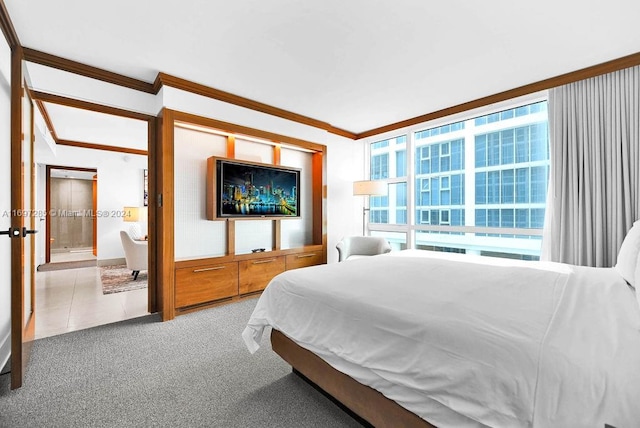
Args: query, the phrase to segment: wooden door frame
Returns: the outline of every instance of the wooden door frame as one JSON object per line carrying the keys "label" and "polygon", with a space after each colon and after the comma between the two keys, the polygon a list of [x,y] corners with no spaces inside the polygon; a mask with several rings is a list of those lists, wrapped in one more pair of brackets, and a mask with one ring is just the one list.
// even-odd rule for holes
{"label": "wooden door frame", "polygon": [[[157,295],[161,286],[157,272],[157,245],[158,233],[156,218],[157,212],[156,183],[158,172],[156,171],[159,152],[157,148],[157,118],[153,116],[123,109],[119,109],[94,103],[48,94],[31,92],[33,100],[38,100],[40,96],[47,96],[47,101],[78,108],[146,121],[148,130],[148,150],[147,154],[149,195],[148,218],[149,253],[148,307],[149,313],[157,312]],[[30,320],[25,336],[32,338],[24,341],[25,358],[22,358],[23,342],[23,313],[22,264],[24,249],[24,240],[12,238],[11,334],[12,348],[11,389],[19,388],[22,384],[31,344],[35,331],[35,316]],[[22,113],[21,108],[22,84],[21,86],[23,51],[18,45],[12,53],[11,110],[11,153],[12,161],[11,182],[12,186],[11,207],[20,207],[23,196],[21,173],[21,165]],[[24,217],[11,215],[11,228],[22,228]],[[100,147],[86,147],[96,149]]]}
{"label": "wooden door frame", "polygon": [[55,165],[46,165],[45,202],[46,211],[45,230],[45,263],[50,263],[51,255],[51,218],[52,214],[51,207],[51,170],[56,169],[86,172],[94,172],[94,182],[92,188],[92,207],[93,213],[92,217],[93,249],[93,255],[97,257],[97,218],[95,214],[97,211],[97,185],[95,177],[97,177],[97,169],[91,168],[72,167]]}
{"label": "wooden door frame", "polygon": [[[141,150],[79,142],[72,142],[58,139],[56,142],[63,145],[70,145],[89,149],[113,151],[147,156],[149,202],[148,203],[148,232],[149,242],[148,247],[149,251],[148,256],[148,310],[152,313],[157,312],[157,295],[161,287],[159,280],[157,258],[158,240],[158,232],[156,218],[158,209],[156,183],[158,172],[157,158],[161,155],[161,151],[157,148],[158,142],[157,117],[151,115],[134,111],[48,93],[33,91],[32,95],[34,100],[96,112],[143,121],[147,122],[147,151]],[[56,130],[49,129],[54,137]]]}
{"label": "wooden door frame", "polygon": [[[35,332],[35,294],[33,285],[35,280],[35,261],[32,257],[32,274],[31,295],[32,313],[25,327],[24,318],[24,260],[23,256],[25,250],[24,239],[19,237],[11,237],[11,342],[12,346],[11,357],[11,388],[15,389],[21,387]],[[22,70],[23,64],[23,54],[21,46],[17,46],[12,50],[11,61],[11,205],[12,209],[11,222],[11,229],[21,231],[23,227],[32,228],[31,223],[27,224],[26,219],[34,220],[32,215],[22,215],[24,193],[22,147],[23,141],[23,103],[22,96],[31,98],[23,86],[24,78]],[[31,116],[31,139],[29,143],[33,146],[34,136],[33,109],[33,99],[32,103]],[[29,172],[32,173],[33,161]],[[30,197],[33,202],[33,193]],[[34,235],[29,235],[30,240]]]}

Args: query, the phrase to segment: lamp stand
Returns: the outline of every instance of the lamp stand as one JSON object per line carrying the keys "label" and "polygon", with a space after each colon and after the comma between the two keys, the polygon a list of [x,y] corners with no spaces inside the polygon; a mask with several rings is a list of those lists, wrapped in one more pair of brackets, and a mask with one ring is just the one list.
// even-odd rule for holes
{"label": "lamp stand", "polygon": [[371,210],[369,209],[371,208],[363,207],[363,236],[367,236],[365,234],[366,216],[366,212]]}

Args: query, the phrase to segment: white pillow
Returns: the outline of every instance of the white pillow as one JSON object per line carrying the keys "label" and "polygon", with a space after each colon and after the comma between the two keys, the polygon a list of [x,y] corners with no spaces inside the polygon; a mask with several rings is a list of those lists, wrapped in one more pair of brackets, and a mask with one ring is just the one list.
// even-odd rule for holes
{"label": "white pillow", "polygon": [[636,269],[640,252],[640,221],[636,221],[627,234],[620,248],[615,268],[622,277],[631,285],[635,287],[636,285]]}

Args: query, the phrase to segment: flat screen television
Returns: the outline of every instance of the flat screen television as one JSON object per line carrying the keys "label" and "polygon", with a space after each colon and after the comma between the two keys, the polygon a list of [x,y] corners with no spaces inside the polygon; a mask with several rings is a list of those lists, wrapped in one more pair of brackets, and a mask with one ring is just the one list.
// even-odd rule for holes
{"label": "flat screen television", "polygon": [[271,165],[217,157],[213,157],[208,159],[209,178],[211,187],[215,190],[212,195],[208,196],[209,202],[213,204],[207,208],[208,217],[213,219],[247,217],[279,217],[283,218],[300,217],[300,169],[276,165]]}

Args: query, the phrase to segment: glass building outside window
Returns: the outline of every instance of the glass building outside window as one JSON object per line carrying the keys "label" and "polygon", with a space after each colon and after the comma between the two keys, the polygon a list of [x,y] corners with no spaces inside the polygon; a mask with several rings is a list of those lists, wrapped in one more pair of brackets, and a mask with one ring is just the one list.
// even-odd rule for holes
{"label": "glass building outside window", "polygon": [[372,180],[387,179],[397,179],[389,185],[389,193],[385,196],[373,196],[369,198],[369,223],[388,224],[407,224],[407,188],[406,184],[407,168],[406,157],[407,139],[404,135],[371,144],[370,176]]}
{"label": "glass building outside window", "polygon": [[[535,259],[539,256],[541,231],[544,221],[549,165],[549,156],[546,100],[415,132],[372,143],[370,147],[370,175],[372,179],[388,180],[389,184],[389,196],[371,197],[370,230],[387,230],[384,225],[403,225],[414,233],[413,247],[529,259]],[[413,218],[408,219],[407,208],[412,206]],[[408,165],[407,152],[412,153],[412,165]],[[412,195],[407,194],[409,179],[412,185]]]}

